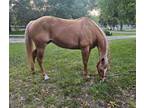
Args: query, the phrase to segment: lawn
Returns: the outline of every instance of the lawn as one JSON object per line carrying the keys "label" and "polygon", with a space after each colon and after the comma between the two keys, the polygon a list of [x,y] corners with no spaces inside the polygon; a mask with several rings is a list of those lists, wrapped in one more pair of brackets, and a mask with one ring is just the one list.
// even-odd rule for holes
{"label": "lawn", "polygon": [[9,35],[24,35],[25,31],[13,31],[9,33],[11,34]]}
{"label": "lawn", "polygon": [[136,34],[135,30],[134,32],[128,31],[112,31],[112,36],[132,36],[136,35]]}
{"label": "lawn", "polygon": [[45,57],[44,61],[47,72],[50,78],[48,81],[44,81],[41,76],[39,69],[38,64],[36,64],[36,75],[31,75],[28,69],[26,61],[25,47],[24,44],[10,44],[10,71],[9,75],[10,77],[9,81],[10,87],[9,85],[10,91],[10,107],[13,108],[73,108],[131,108],[135,108],[135,100],[136,78],[135,74],[136,64],[135,59],[136,61],[136,54],[135,39],[128,39],[124,40],[116,40],[110,41],[110,69],[108,73],[108,78],[106,82],[101,83],[97,74],[95,66],[98,60],[98,53],[96,48],[92,50],[90,57],[88,68],[89,68],[90,80],[85,82],[82,77],[82,71],[83,67],[82,63],[81,52],[78,50],[73,50],[65,49],[58,47],[53,44],[51,44],[46,48]]}

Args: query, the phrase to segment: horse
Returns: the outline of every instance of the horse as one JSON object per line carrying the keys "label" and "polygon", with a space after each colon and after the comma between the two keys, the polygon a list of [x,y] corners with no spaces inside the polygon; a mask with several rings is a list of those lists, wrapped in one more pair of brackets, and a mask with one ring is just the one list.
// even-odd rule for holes
{"label": "horse", "polygon": [[92,48],[96,47],[98,48],[99,56],[99,60],[96,66],[100,79],[104,81],[106,79],[106,75],[108,66],[108,41],[105,34],[99,26],[91,19],[87,17],[83,17],[76,19],[64,19],[56,17],[50,16],[44,16],[29,22],[26,27],[25,32],[25,41],[27,54],[28,60],[30,67],[32,73],[34,73],[35,68],[34,66],[35,60],[37,57],[37,61],[40,67],[40,70],[44,78],[44,80],[48,80],[49,78],[47,74],[43,64],[44,54],[45,47],[50,43],[53,43],[60,47],[70,49],[77,49],[81,50],[82,58],[84,67],[83,68],[83,76],[84,80],[89,78],[88,72],[87,65],[89,58],[90,53]]}

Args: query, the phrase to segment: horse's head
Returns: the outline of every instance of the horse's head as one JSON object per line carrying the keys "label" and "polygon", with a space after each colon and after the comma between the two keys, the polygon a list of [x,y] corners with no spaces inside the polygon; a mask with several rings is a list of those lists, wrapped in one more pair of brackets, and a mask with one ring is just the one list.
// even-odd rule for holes
{"label": "horse's head", "polygon": [[101,79],[104,81],[106,77],[106,74],[108,66],[108,61],[107,57],[102,58],[97,64],[97,67],[98,73]]}

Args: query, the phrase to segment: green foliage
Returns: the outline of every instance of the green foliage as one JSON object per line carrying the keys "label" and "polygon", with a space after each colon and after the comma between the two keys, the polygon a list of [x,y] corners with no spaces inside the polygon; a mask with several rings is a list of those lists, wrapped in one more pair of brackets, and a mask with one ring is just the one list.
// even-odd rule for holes
{"label": "green foliage", "polygon": [[104,31],[107,36],[111,36],[112,34],[112,32],[108,29],[104,29]]}
{"label": "green foliage", "polygon": [[40,12],[37,11],[32,9],[31,4],[30,6],[30,1],[28,0],[19,0],[17,1],[13,1],[10,5],[10,20],[11,20],[10,24],[16,23],[14,24],[17,25],[25,25],[31,20],[36,19],[39,15],[40,17]]}
{"label": "green foliage", "polygon": [[96,22],[98,25],[99,19],[99,17],[97,16],[90,16],[90,18]]}
{"label": "green foliage", "polygon": [[51,15],[63,18],[76,18],[87,15],[88,7],[86,6],[87,4],[87,0],[82,0],[84,1],[78,0],[49,0],[49,4],[51,8],[50,11],[46,11],[45,14]]}
{"label": "green foliage", "polygon": [[11,31],[10,34],[13,35],[24,35],[25,31]]}
{"label": "green foliage", "polygon": [[96,0],[30,0],[10,0],[10,25],[26,25],[29,21],[37,18],[41,16],[48,15],[55,16],[63,18],[78,18],[83,16],[87,16],[88,15],[88,11],[95,8],[95,6]]}
{"label": "green foliage", "polygon": [[[71,50],[60,48],[50,43],[46,49],[44,63],[48,74],[50,78],[48,81],[44,81],[39,70],[38,64],[36,62],[36,72],[33,76],[28,69],[26,59],[25,44],[10,44],[10,68],[9,66],[10,72],[9,71],[10,81],[10,108],[34,108],[38,107],[53,108],[59,108],[64,107],[73,108],[86,107],[90,108],[94,107],[99,108],[102,103],[113,108],[118,107],[122,108],[133,107],[135,106],[135,90],[135,83],[136,79],[135,72],[128,73],[129,70],[135,70],[136,68],[135,58],[136,54],[135,39],[129,39],[125,40],[118,40],[110,41],[110,65],[111,67],[108,73],[108,78],[106,82],[102,83],[99,82],[98,74],[95,76],[96,67],[96,63],[98,59],[98,52],[94,48],[91,52],[88,68],[89,67],[90,80],[86,82],[82,77],[83,66],[82,61],[81,54],[79,50]],[[121,75],[113,77],[109,76],[117,73]],[[127,73],[129,75],[123,75]],[[122,106],[123,104],[128,106]]]}
{"label": "green foliage", "polygon": [[120,24],[121,25],[121,29],[122,29],[122,25],[124,24],[135,24],[136,11],[135,8],[135,0],[99,0],[98,5],[101,10],[100,21],[101,24],[105,25],[109,24],[108,25],[114,26],[118,24]]}

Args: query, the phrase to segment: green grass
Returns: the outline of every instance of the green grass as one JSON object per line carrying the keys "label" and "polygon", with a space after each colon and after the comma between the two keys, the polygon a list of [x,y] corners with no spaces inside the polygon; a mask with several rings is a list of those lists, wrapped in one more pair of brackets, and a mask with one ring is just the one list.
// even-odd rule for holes
{"label": "green grass", "polygon": [[131,36],[136,35],[136,32],[132,32],[126,31],[128,32],[122,31],[112,31],[112,36]]}
{"label": "green grass", "polygon": [[25,31],[13,31],[8,34],[12,35],[24,35]]}
{"label": "green grass", "polygon": [[124,30],[127,32],[136,32],[136,29],[131,29],[129,30]]}
{"label": "green grass", "polygon": [[[125,40],[115,40],[110,42],[110,69],[108,73],[108,78],[106,82],[102,83],[99,82],[99,78],[95,66],[98,60],[98,53],[96,49],[93,49],[91,53],[88,68],[91,76],[89,81],[84,81],[82,77],[82,72],[83,68],[81,54],[80,50],[74,50],[64,49],[51,44],[46,48],[44,63],[48,74],[50,78],[48,81],[44,81],[41,76],[39,69],[38,64],[36,64],[36,75],[31,75],[28,69],[26,61],[25,47],[24,44],[10,44],[10,82],[10,104],[11,108],[33,108],[42,107],[49,108],[47,107],[56,108],[61,108],[65,107],[72,108],[80,108],[78,107],[91,108],[107,107],[114,108],[118,107],[125,108],[135,108],[135,83],[136,78],[135,76],[135,72],[128,73],[129,70],[135,70],[136,68],[135,58],[136,54],[135,50],[135,39],[129,39]],[[117,74],[121,74],[117,76],[111,76]]]}

